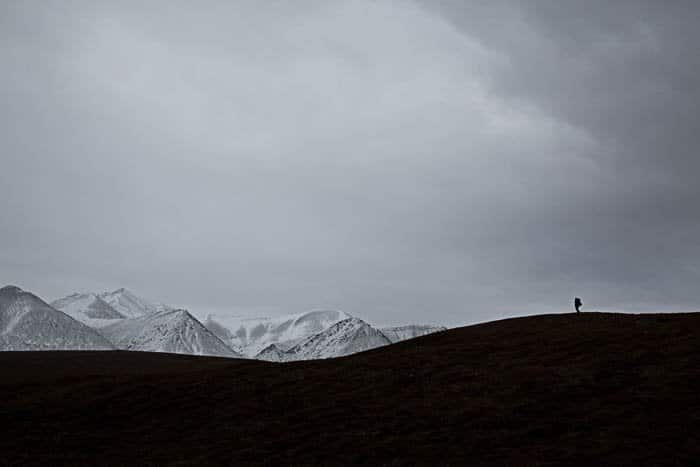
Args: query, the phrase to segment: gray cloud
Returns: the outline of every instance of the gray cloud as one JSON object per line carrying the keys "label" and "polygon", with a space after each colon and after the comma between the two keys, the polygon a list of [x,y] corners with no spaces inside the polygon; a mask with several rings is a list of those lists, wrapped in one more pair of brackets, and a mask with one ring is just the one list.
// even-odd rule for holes
{"label": "gray cloud", "polygon": [[[592,189],[589,196],[581,197],[562,191],[559,196],[568,196],[563,211],[550,214],[540,210],[535,216],[554,223],[556,242],[564,247],[561,271],[574,271],[576,283],[586,283],[598,278],[611,290],[605,294],[607,301],[616,306],[659,307],[674,305],[693,307],[697,302],[693,290],[698,281],[698,238],[700,219],[695,213],[700,191],[694,179],[700,168],[700,160],[697,156],[698,75],[700,60],[694,50],[698,7],[690,1],[662,5],[656,2],[534,2],[524,6],[499,1],[480,8],[448,1],[426,4],[502,59],[488,78],[493,93],[532,105],[553,117],[585,132],[596,144],[584,154],[601,169],[596,178],[583,177]],[[557,272],[557,267],[547,267],[545,271]],[[570,179],[584,175],[571,173]]]}
{"label": "gray cloud", "polygon": [[23,286],[49,298],[80,290],[123,286],[192,309],[245,313],[297,311],[312,307],[338,307],[378,323],[423,322],[463,323],[507,315],[567,309],[574,293],[600,309],[663,310],[695,308],[700,233],[697,143],[699,58],[693,52],[698,8],[690,3],[578,2],[456,2],[427,0],[419,2],[274,2],[262,9],[256,2],[159,3],[117,2],[5,2],[0,8],[0,101],[0,213],[0,280]]}

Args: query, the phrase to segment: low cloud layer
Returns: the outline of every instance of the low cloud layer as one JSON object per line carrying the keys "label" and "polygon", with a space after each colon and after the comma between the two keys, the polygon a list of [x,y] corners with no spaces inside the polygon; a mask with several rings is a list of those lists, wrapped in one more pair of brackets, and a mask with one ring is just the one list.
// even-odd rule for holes
{"label": "low cloud layer", "polygon": [[699,147],[700,96],[695,4],[644,2],[494,2],[428,1],[270,2],[264,9],[256,2],[11,2],[0,5],[0,155],[0,282],[18,284],[50,299],[78,290],[128,287],[144,295],[196,310],[249,314],[293,312],[313,308],[339,308],[377,323],[435,322],[453,325],[510,315],[569,310],[573,295],[582,295],[587,308],[635,311],[697,309],[696,286],[700,282]]}

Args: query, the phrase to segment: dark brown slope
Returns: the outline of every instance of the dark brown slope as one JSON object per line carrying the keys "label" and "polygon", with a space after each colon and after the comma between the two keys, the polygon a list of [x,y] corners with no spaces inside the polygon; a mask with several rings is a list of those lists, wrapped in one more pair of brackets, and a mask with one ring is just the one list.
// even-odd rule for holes
{"label": "dark brown slope", "polygon": [[122,352],[0,353],[0,427],[1,464],[170,464],[268,464],[472,465],[627,464],[691,464],[700,458],[700,314],[655,315],[571,314],[519,318],[447,331],[341,359],[280,364],[251,361]]}

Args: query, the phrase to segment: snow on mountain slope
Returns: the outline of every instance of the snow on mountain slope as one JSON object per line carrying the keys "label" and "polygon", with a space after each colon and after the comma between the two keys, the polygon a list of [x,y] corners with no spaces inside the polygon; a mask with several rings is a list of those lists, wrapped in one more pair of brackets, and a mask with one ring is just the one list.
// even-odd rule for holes
{"label": "snow on mountain slope", "polygon": [[160,352],[231,357],[241,357],[204,326],[186,310],[165,310],[153,312],[140,317],[123,320],[105,327],[99,331],[118,348],[127,350]]}
{"label": "snow on mountain slope", "polygon": [[442,326],[420,325],[408,325],[404,326],[379,328],[380,331],[393,343],[433,333],[447,330],[447,328]]}
{"label": "snow on mountain slope", "polygon": [[305,360],[330,358],[343,356],[391,344],[390,340],[380,331],[372,327],[361,319],[352,317],[339,322],[322,332],[310,337],[286,351],[283,358],[290,360]]}
{"label": "snow on mountain slope", "polygon": [[49,303],[52,307],[67,314],[77,320],[92,327],[101,327],[113,323],[117,320],[125,319],[125,317],[97,295],[93,293],[76,293]]}
{"label": "snow on mountain slope", "polygon": [[104,292],[98,296],[110,305],[114,309],[127,318],[134,318],[161,311],[171,311],[174,309],[164,304],[154,304],[144,299],[137,296],[128,290],[121,288],[111,292]]}
{"label": "snow on mountain slope", "polygon": [[64,313],[53,308],[36,296],[15,286],[8,286],[0,289],[0,350],[110,350],[114,347],[102,336],[91,328]]}
{"label": "snow on mountain slope", "polygon": [[216,321],[215,322],[209,314],[203,324],[208,329],[221,340],[227,343],[231,341],[235,338],[234,334],[227,328]]}
{"label": "snow on mountain slope", "polygon": [[208,315],[206,320],[204,321],[203,325],[217,337],[229,346],[233,350],[238,353],[244,355],[249,355],[246,351],[237,344],[241,341],[229,329],[212,319],[211,315]]}
{"label": "snow on mountain slope", "polygon": [[295,357],[282,350],[275,344],[271,344],[264,349],[256,355],[255,354],[255,359],[268,361],[275,362],[283,362],[290,361]]}
{"label": "snow on mountain slope", "polygon": [[236,317],[228,317],[224,315],[210,315],[205,322],[205,326],[217,335],[230,346],[249,356],[255,356],[271,344],[276,344],[277,348],[283,351],[288,349],[307,338],[323,331],[337,323],[351,317],[344,312],[332,310],[318,310],[304,313],[271,318],[264,318],[244,319]]}

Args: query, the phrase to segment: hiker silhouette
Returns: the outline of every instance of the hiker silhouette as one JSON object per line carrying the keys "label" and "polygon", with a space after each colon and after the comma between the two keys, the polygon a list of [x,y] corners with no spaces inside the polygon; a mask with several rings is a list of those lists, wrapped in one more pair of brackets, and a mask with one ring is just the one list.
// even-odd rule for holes
{"label": "hiker silhouette", "polygon": [[577,313],[580,313],[580,308],[583,304],[582,300],[578,297],[575,297],[574,302],[574,307]]}

